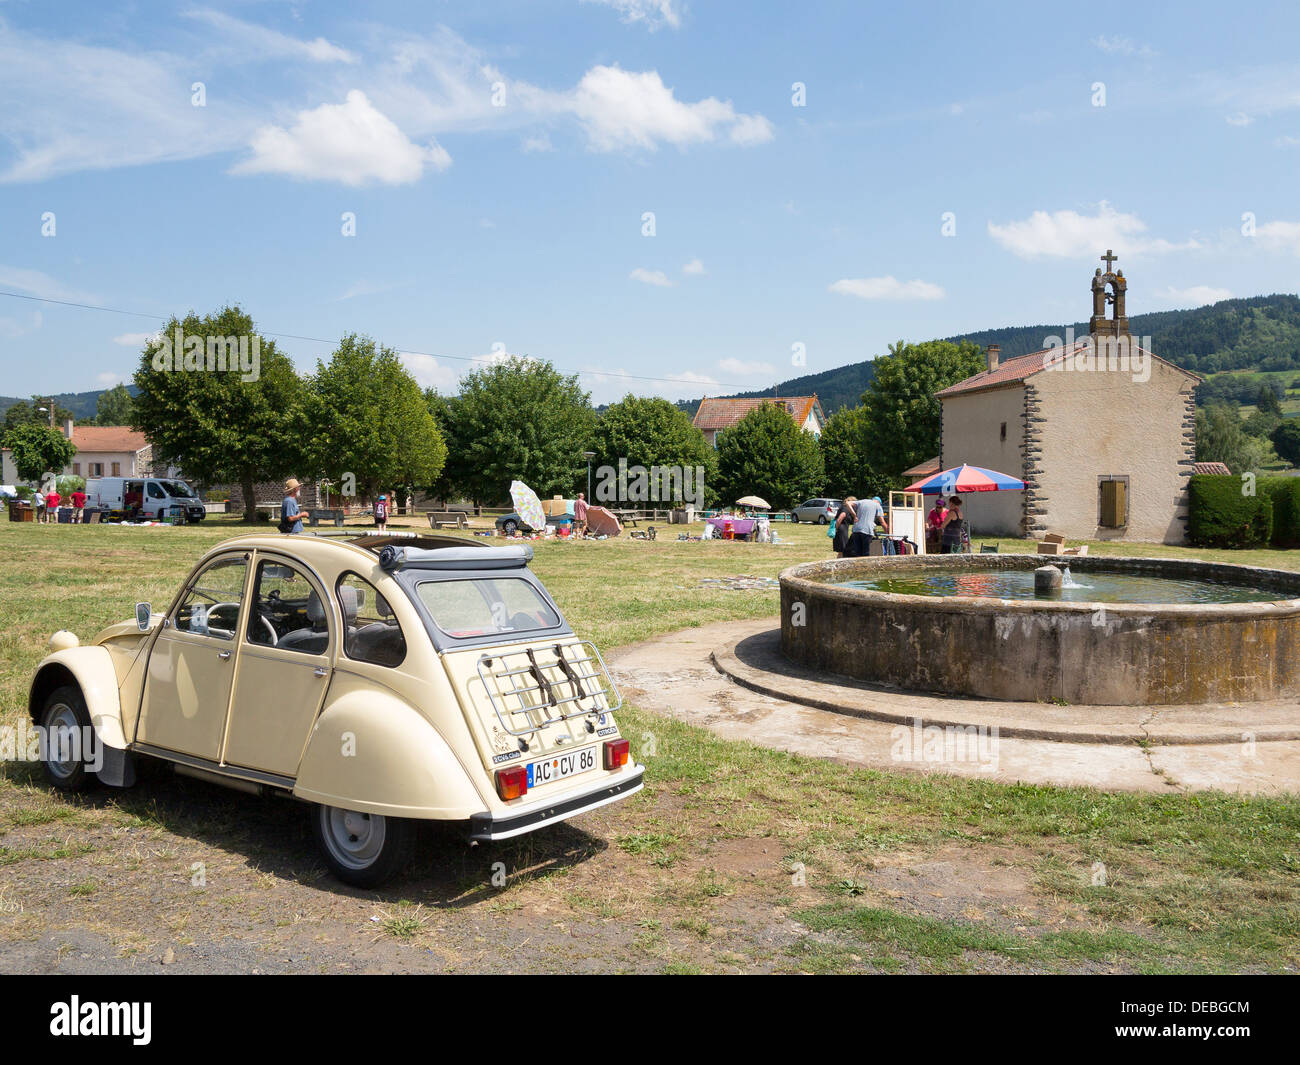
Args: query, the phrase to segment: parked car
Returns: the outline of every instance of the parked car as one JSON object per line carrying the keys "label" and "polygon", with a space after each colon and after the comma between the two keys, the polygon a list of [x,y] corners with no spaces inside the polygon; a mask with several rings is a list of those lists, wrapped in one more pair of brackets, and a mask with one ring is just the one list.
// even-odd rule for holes
{"label": "parked car", "polygon": [[112,515],[133,520],[159,520],[170,515],[174,506],[179,506],[187,522],[201,522],[207,513],[200,497],[185,481],[173,478],[130,477],[103,477],[86,481],[87,506],[107,509]]}
{"label": "parked car", "polygon": [[[498,531],[508,536],[518,532],[525,534],[529,534],[535,531],[516,511],[496,518],[495,525]],[[546,524],[553,527],[571,523],[573,519],[572,514],[560,514],[556,515],[547,515]]]}
{"label": "parked car", "polygon": [[838,499],[818,498],[809,500],[792,510],[791,515],[794,522],[805,521],[826,525],[833,520],[842,501]]}
{"label": "parked car", "polygon": [[526,833],[627,797],[642,788],[643,767],[636,764],[613,716],[622,703],[595,645],[578,637],[529,567],[529,545],[489,547],[459,538],[386,534],[351,537],[249,535],[222,542],[202,556],[170,604],[159,612],[137,603],[135,620],[111,625],[83,646],[72,633],[57,632],[29,687],[28,711],[49,738],[41,757],[52,785],[71,792],[92,785],[131,786],[142,759],[168,763],[175,773],[247,791],[288,796],[312,804],[316,836],[329,869],[347,883],[372,887],[397,873],[409,859],[415,821],[457,821],[470,841],[499,840]]}

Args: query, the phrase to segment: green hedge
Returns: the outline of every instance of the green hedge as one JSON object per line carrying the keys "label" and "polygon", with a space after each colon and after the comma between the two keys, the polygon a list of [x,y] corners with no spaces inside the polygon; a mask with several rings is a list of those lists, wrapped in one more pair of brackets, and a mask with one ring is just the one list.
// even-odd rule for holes
{"label": "green hedge", "polygon": [[1273,536],[1274,503],[1268,492],[1257,488],[1254,495],[1243,494],[1244,482],[1237,476],[1193,475],[1190,479],[1189,494],[1190,498],[1188,535],[1191,542],[1199,546],[1230,548],[1260,547],[1269,545]]}
{"label": "green hedge", "polygon": [[1287,548],[1300,546],[1300,477],[1270,477],[1259,479],[1258,491],[1271,500],[1273,507],[1273,528],[1271,541],[1274,546]]}

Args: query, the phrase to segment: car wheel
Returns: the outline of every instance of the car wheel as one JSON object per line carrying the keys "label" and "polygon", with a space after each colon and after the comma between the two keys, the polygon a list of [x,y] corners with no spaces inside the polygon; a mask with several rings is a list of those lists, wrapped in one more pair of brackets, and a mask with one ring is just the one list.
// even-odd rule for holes
{"label": "car wheel", "polygon": [[512,520],[509,520],[503,523],[502,528],[504,533],[509,536],[513,536],[519,527],[518,523]]}
{"label": "car wheel", "polygon": [[797,512],[791,512],[790,516],[792,523],[799,523],[800,518]]}
{"label": "car wheel", "polygon": [[98,784],[98,777],[87,767],[94,754],[86,745],[95,742],[89,715],[81,692],[75,685],[58,687],[46,698],[41,716],[45,739],[42,764],[48,781],[57,789],[73,792],[90,789]]}
{"label": "car wheel", "polygon": [[823,514],[819,518],[818,524],[822,525],[826,525],[829,523],[829,519],[827,515]]}
{"label": "car wheel", "polygon": [[328,866],[335,876],[346,883],[362,887],[377,887],[402,871],[408,863],[414,839],[414,827],[410,820],[352,811],[320,805],[315,818],[316,835]]}

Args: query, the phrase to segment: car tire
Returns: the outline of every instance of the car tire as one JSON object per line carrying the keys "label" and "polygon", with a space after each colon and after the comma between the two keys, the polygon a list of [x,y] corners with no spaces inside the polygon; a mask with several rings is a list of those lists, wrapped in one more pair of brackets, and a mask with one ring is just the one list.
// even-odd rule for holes
{"label": "car tire", "polygon": [[502,528],[503,531],[506,535],[511,536],[519,529],[518,523],[512,520],[510,520],[503,523]]}
{"label": "car tire", "polygon": [[819,518],[818,523],[820,525],[825,525],[829,524],[829,518],[823,513]]}
{"label": "car tire", "polygon": [[791,512],[790,516],[792,523],[799,523],[800,519],[797,512]]}
{"label": "car tire", "polygon": [[414,825],[410,820],[319,805],[313,819],[317,841],[330,871],[343,882],[360,887],[377,887],[402,872],[409,862],[414,842]]}
{"label": "car tire", "polygon": [[79,745],[76,750],[78,757],[58,762],[54,757],[59,753],[59,745],[50,741],[54,730],[62,728],[76,728],[83,739],[93,734],[90,718],[80,689],[74,685],[66,685],[55,689],[47,696],[42,709],[40,721],[45,737],[45,748],[42,763],[48,782],[60,791],[75,792],[88,790],[98,785],[98,777],[88,767],[85,749]]}

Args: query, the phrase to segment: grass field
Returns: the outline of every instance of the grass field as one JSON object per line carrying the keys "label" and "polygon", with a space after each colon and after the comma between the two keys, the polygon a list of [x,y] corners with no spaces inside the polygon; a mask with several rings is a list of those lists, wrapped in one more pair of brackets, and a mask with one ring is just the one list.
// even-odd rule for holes
{"label": "grass field", "polygon": [[[38,967],[53,957],[127,966],[174,955],[190,969],[284,971],[422,970],[637,971],[1294,971],[1300,964],[1300,806],[1295,797],[1253,798],[1211,793],[1150,795],[1000,784],[943,776],[865,771],[742,744],[630,707],[622,721],[647,767],[647,790],[635,799],[505,845],[473,851],[439,829],[431,832],[412,875],[383,892],[356,892],[331,882],[314,856],[303,807],[163,777],[74,800],[51,792],[31,766],[9,763],[0,778],[0,967]],[[241,528],[222,522],[178,529],[0,525],[1,724],[16,725],[24,711],[27,682],[52,630],[68,627],[86,641],[103,624],[129,617],[137,599],[164,605],[201,551]],[[782,526],[782,546],[675,542],[677,527],[663,526],[659,540],[537,544],[534,567],[578,631],[607,649],[691,625],[776,614],[776,591],[732,591],[703,581],[731,575],[774,576],[787,565],[829,554],[823,529]],[[1183,555],[1297,569],[1300,552],[1190,552],[1176,548],[1093,545],[1092,553]],[[493,861],[508,870],[504,887],[490,881]]]}

